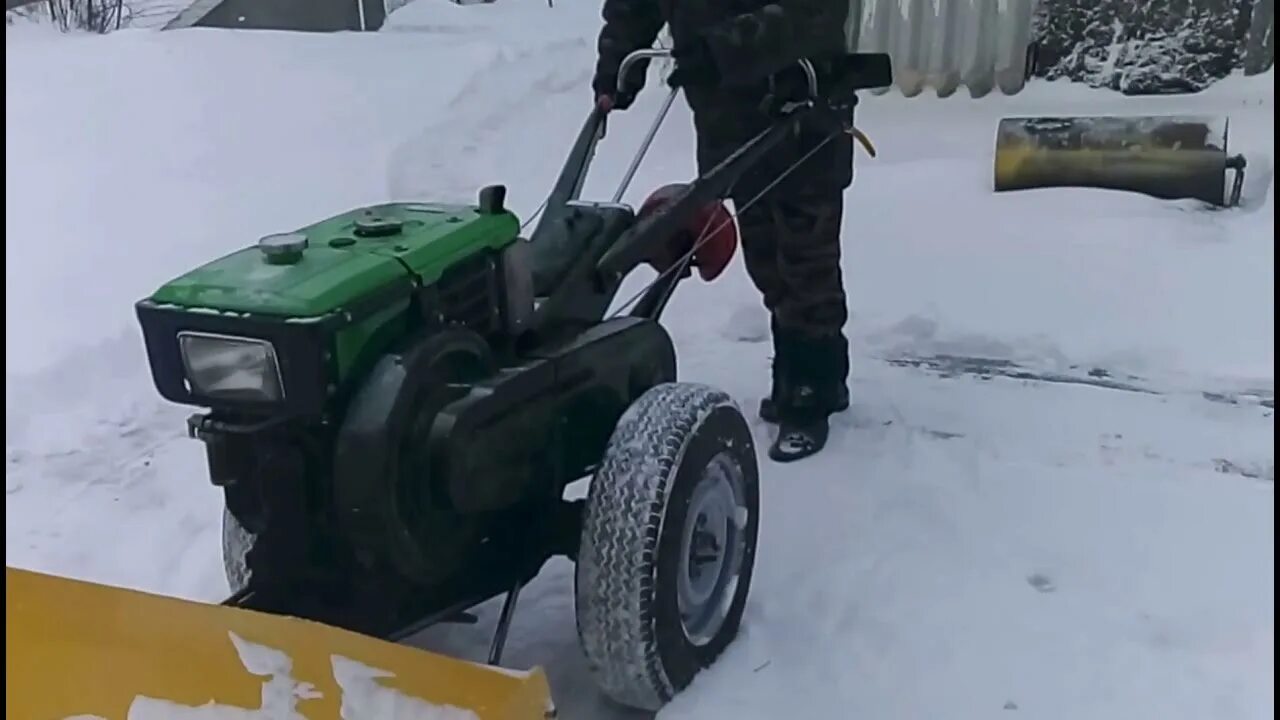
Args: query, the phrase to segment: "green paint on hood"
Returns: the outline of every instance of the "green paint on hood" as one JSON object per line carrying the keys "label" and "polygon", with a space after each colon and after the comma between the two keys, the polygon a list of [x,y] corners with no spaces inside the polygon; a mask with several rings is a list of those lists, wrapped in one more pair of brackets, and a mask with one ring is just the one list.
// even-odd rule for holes
{"label": "green paint on hood", "polygon": [[485,215],[473,207],[416,203],[395,203],[353,210],[296,231],[307,238],[307,247],[294,263],[272,264],[257,246],[248,247],[208,263],[162,286],[151,298],[154,302],[196,308],[290,317],[318,317],[337,311],[409,276],[425,286],[435,282],[448,268],[484,249],[499,249],[514,241],[519,231],[518,219],[509,212]]}

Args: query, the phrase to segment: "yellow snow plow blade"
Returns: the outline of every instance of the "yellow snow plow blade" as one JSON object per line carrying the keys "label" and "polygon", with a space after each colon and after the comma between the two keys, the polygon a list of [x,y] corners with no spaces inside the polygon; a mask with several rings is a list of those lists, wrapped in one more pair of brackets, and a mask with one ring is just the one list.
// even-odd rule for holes
{"label": "yellow snow plow blade", "polygon": [[[1164,117],[1040,117],[1005,118],[1000,121],[996,141],[994,182],[996,191],[1057,187],[1086,187],[1139,192],[1163,199],[1198,199],[1217,206],[1231,206],[1237,204],[1243,183],[1244,157],[1227,155],[1228,122],[1225,118],[1168,116]],[[1230,192],[1227,187],[1227,169],[1236,171]]]}
{"label": "yellow snow plow blade", "polygon": [[293,720],[304,718],[311,720],[543,720],[554,716],[543,671],[515,672],[449,658],[311,622],[223,606],[202,604],[6,567],[6,713],[22,720]]}

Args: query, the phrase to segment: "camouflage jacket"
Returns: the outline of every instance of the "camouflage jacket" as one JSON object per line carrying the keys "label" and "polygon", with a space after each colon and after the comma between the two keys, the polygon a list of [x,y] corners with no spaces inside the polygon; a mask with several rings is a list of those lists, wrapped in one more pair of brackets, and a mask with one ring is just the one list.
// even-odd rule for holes
{"label": "camouflage jacket", "polygon": [[815,60],[853,51],[859,34],[863,0],[647,0],[605,0],[602,13],[604,25],[598,37],[597,78],[615,78],[622,59],[631,52],[652,46],[663,25],[668,25],[676,47],[698,35],[704,36],[721,71],[725,87],[748,91],[759,88],[764,80],[804,58]]}
{"label": "camouflage jacket", "polygon": [[[665,23],[677,47],[699,34],[705,38],[722,75],[720,88],[689,87],[684,94],[694,114],[699,171],[705,173],[772,122],[761,109],[761,102],[776,79],[775,90],[788,95],[803,78],[796,61],[807,57],[822,71],[822,59],[854,51],[860,27],[862,0],[604,0],[604,25],[599,36],[595,88],[616,87],[618,69],[624,56],[635,50],[651,47]],[[830,131],[812,127],[802,127],[738,180],[732,193],[735,199],[749,198],[769,187],[777,188],[770,194],[796,198],[808,196],[829,197],[852,184],[853,139],[842,132],[813,153]],[[647,63],[642,62],[628,74],[628,86],[638,90],[643,84]],[[796,167],[796,163],[805,156],[809,159]]]}

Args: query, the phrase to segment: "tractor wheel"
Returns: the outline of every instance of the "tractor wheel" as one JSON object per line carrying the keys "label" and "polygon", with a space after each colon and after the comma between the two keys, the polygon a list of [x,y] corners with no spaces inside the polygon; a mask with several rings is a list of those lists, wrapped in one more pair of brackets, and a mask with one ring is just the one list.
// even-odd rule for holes
{"label": "tractor wheel", "polygon": [[689,685],[698,672],[711,665],[737,634],[750,585],[758,532],[759,478],[753,438],[741,411],[725,393],[702,385],[669,382],[648,390],[630,407],[617,424],[590,486],[584,517],[575,581],[577,625],[581,643],[595,681],[610,698],[625,705],[654,712]]}
{"label": "tractor wheel", "polygon": [[254,545],[256,538],[234,515],[229,509],[224,507],[222,522],[222,551],[224,570],[230,591],[234,595],[247,587],[250,577],[250,572],[247,557]]}
{"label": "tractor wheel", "polygon": [[306,465],[303,454],[286,445],[269,446],[257,442],[235,450],[246,455],[236,457],[243,462],[245,457],[251,458],[253,470],[242,480],[225,486],[222,522],[222,548],[224,572],[232,595],[245,590],[255,574],[274,582],[285,578],[301,576],[309,566],[307,559],[307,533],[297,512],[274,513],[271,525],[265,521],[261,487],[270,487],[273,494],[289,498],[302,496]]}

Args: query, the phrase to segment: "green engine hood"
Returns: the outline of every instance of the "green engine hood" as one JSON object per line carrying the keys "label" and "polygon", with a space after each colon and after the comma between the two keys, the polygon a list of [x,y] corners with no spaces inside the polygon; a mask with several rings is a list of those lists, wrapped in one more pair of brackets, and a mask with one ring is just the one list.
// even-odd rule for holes
{"label": "green engine hood", "polygon": [[306,238],[306,247],[298,255],[272,262],[260,247],[247,247],[198,268],[167,283],[151,296],[153,302],[193,308],[290,317],[315,317],[329,314],[393,284],[415,276],[422,285],[434,283],[447,268],[485,248],[499,249],[514,241],[519,231],[518,219],[508,211],[485,215],[473,207],[415,203],[396,203],[353,210],[295,231]]}

